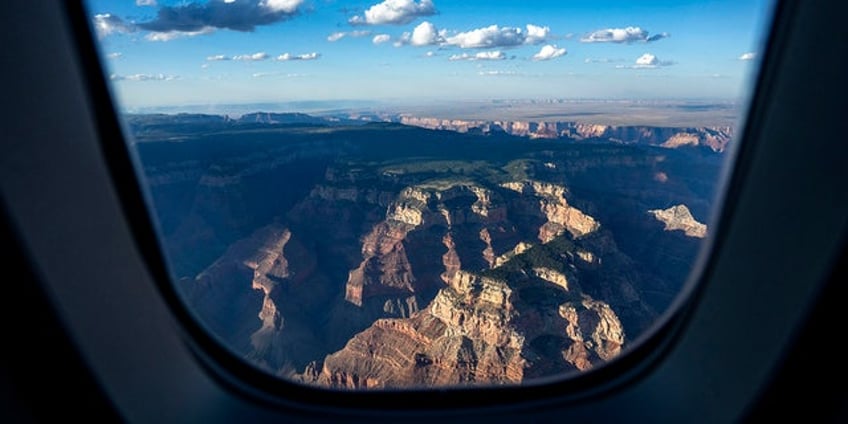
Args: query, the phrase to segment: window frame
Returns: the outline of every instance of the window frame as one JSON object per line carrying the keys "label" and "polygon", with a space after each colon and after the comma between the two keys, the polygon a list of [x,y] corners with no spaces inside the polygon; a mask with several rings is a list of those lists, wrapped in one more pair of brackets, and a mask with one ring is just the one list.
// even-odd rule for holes
{"label": "window frame", "polygon": [[[711,313],[738,310],[737,301],[717,295],[726,289],[724,262],[733,261],[723,249],[740,237],[752,238],[738,222],[750,219],[741,205],[759,196],[754,190],[765,162],[786,163],[785,146],[763,139],[769,134],[780,134],[780,107],[772,100],[789,89],[789,99],[814,100],[786,85],[785,71],[803,74],[806,70],[786,63],[811,38],[797,29],[806,22],[827,19],[812,7],[786,1],[778,6],[771,38],[744,130],[736,145],[736,160],[725,182],[726,190],[714,237],[697,264],[699,284],[688,283],[673,314],[668,314],[654,331],[626,355],[598,369],[557,382],[526,386],[416,391],[340,392],[296,385],[263,373],[223,348],[201,328],[184,308],[170,281],[128,147],[115,113],[82,5],[76,1],[27,9],[27,1],[11,0],[4,7],[23,13],[11,14],[44,31],[39,34],[23,25],[13,28],[51,50],[70,71],[60,76],[36,67],[45,61],[29,56],[21,72],[28,70],[43,87],[28,86],[42,95],[12,114],[22,128],[37,128],[38,124],[22,112],[52,109],[50,100],[68,107],[65,120],[28,136],[22,131],[14,134],[39,143],[38,135],[73,136],[80,154],[60,145],[63,141],[47,140],[47,147],[61,147],[55,152],[37,152],[35,146],[16,145],[3,167],[2,194],[23,242],[67,328],[102,385],[126,417],[147,421],[163,416],[173,419],[207,416],[217,410],[213,422],[241,415],[267,421],[283,417],[354,418],[369,422],[396,419],[462,418],[475,414],[506,420],[544,410],[561,418],[613,419],[629,412],[680,418],[701,411],[703,419],[739,416],[746,399],[730,399],[718,389],[728,389],[727,382],[713,381],[703,372],[680,367],[697,359],[712,363],[694,348],[706,343],[690,331],[709,333]],[[110,297],[109,281],[64,279],[57,270],[71,270],[69,275],[90,275],[60,256],[67,251],[50,247],[48,229],[56,230],[69,244],[109,258],[136,272],[115,283],[115,298]],[[62,216],[44,206],[26,187],[38,186],[40,178],[52,184],[41,193],[68,208],[69,219],[82,219],[74,205],[82,201],[87,208],[101,212],[108,230],[91,236],[60,228],[38,229],[38,222],[54,222]],[[640,403],[649,400],[647,409],[658,406],[650,392],[687,376],[703,388],[671,396],[675,398],[705,392],[704,402],[685,397],[686,403],[700,408],[696,411],[678,405],[648,412]],[[756,365],[750,351],[744,364],[750,367],[743,390],[760,387],[790,336],[786,335],[768,344],[768,358]],[[142,305],[129,307],[140,316],[105,320],[96,313],[101,309],[116,311],[115,302],[134,299]],[[801,308],[780,321],[797,323],[817,292],[814,284],[795,291]],[[830,213],[814,226],[821,240],[821,225],[835,223],[836,234],[845,234],[845,219],[840,222]],[[178,363],[192,370],[168,376],[162,357],[179,357]],[[815,140],[812,156],[820,158],[833,154],[834,146]],[[137,353],[114,359],[114,352],[140,348],[158,361]],[[12,176],[15,162],[33,164],[36,168]],[[178,376],[188,379],[176,391],[166,386]],[[96,181],[96,187],[81,195],[80,181]],[[168,407],[155,411],[145,402],[152,397]],[[848,210],[843,197],[833,200],[837,210]],[[68,173],[60,179],[50,173],[51,165]],[[87,299],[78,291],[99,293],[104,299]],[[120,341],[116,345],[96,340],[101,334]],[[134,365],[151,373],[128,372],[125,368]],[[121,332],[137,329],[138,341]],[[831,96],[847,91],[843,81]],[[182,405],[162,399],[167,392]],[[821,266],[809,273],[820,275],[827,271]],[[66,163],[74,155],[79,155],[79,164]],[[708,407],[719,401],[726,402],[714,411]],[[144,328],[153,325],[161,338]],[[834,176],[845,175],[845,169],[832,171]],[[823,199],[812,197],[809,203],[820,204]],[[815,163],[807,163],[804,169],[816,169]],[[23,97],[9,96],[8,104]]]}

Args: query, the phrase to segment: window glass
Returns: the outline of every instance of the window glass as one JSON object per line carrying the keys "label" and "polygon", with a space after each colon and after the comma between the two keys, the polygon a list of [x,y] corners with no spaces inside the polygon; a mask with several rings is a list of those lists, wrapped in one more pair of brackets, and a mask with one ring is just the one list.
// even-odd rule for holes
{"label": "window glass", "polygon": [[768,14],[765,0],[527,1],[372,0],[368,1],[299,0],[90,0],[87,5],[108,78],[146,189],[175,287],[197,320],[225,346],[257,367],[288,381],[334,389],[366,389],[518,384],[595,369],[623,354],[667,312],[686,282],[709,228],[721,171],[727,164],[751,87]]}

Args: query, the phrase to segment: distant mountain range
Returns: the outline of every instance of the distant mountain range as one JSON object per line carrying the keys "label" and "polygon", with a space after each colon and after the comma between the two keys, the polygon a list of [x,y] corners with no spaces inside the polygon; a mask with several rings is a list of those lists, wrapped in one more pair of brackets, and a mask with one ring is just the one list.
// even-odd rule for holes
{"label": "distant mountain range", "polygon": [[715,151],[723,151],[732,138],[732,127],[677,128],[642,126],[617,126],[572,122],[515,121],[453,120],[404,116],[398,116],[393,120],[402,124],[437,130],[445,130],[486,135],[496,133],[502,133],[534,139],[568,139],[578,141],[598,141],[628,144],[639,144],[673,148],[684,146],[705,146]]}
{"label": "distant mountain range", "polygon": [[251,124],[274,125],[306,125],[353,126],[376,122],[389,122],[429,129],[483,135],[503,134],[534,139],[557,139],[587,142],[611,142],[625,144],[636,144],[675,148],[683,146],[703,146],[719,152],[724,151],[734,135],[732,127],[664,127],[642,126],[616,126],[579,122],[539,121],[507,121],[442,119],[412,116],[404,114],[341,114],[330,116],[316,116],[300,113],[279,113],[257,112],[242,115],[236,119],[218,115],[185,114],[169,115],[126,115],[134,134],[145,135],[146,124],[164,116],[173,125],[205,125],[207,129],[220,129]]}

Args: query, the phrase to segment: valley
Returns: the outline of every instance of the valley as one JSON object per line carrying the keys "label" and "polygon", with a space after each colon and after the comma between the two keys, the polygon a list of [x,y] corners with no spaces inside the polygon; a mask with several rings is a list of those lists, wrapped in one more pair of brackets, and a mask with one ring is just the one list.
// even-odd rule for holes
{"label": "valley", "polygon": [[729,128],[594,127],[587,124],[526,125],[527,131],[504,130],[517,125],[431,121],[369,122],[350,117],[329,119],[300,114],[253,114],[232,118],[214,115],[131,115],[127,117],[172,275],[190,311],[224,344],[259,367],[288,380],[335,389],[374,389],[523,383],[538,378],[588,370],[614,359],[652,326],[682,288],[708,229],[706,225],[731,132]]}

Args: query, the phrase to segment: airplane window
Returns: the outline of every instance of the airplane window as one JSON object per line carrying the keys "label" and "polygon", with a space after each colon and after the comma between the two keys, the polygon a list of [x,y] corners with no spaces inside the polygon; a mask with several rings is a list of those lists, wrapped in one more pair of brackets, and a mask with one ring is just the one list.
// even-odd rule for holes
{"label": "airplane window", "polygon": [[598,368],[626,353],[671,312],[710,230],[723,167],[728,166],[751,89],[770,4],[765,0],[515,1],[379,0],[337,2],[330,0],[91,0],[86,3],[106,74],[150,203],[175,290],[198,321],[236,356],[286,381],[332,389],[434,388],[526,384]]}

